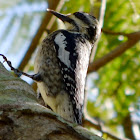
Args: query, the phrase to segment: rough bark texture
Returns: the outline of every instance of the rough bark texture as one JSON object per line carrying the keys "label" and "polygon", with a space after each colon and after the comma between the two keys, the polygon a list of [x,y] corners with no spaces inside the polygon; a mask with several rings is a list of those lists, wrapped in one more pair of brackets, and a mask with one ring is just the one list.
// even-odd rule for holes
{"label": "rough bark texture", "polygon": [[0,140],[54,140],[103,140],[103,139],[95,135],[84,128],[67,122],[60,117],[55,114],[51,111],[38,103],[34,92],[32,88],[27,83],[23,81],[19,78],[13,76],[5,69],[1,63],[0,64]]}

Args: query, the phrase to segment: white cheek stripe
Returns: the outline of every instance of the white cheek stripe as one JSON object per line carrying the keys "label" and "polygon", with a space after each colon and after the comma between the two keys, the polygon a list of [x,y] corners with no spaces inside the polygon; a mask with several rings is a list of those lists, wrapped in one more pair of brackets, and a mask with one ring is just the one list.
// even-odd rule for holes
{"label": "white cheek stripe", "polygon": [[67,46],[67,42],[65,41],[66,37],[61,33],[60,33],[56,35],[55,40],[54,40],[57,45],[59,46],[58,53],[58,57],[68,68],[72,67],[70,65],[70,59],[69,61],[70,53],[70,52],[65,50],[65,49]]}

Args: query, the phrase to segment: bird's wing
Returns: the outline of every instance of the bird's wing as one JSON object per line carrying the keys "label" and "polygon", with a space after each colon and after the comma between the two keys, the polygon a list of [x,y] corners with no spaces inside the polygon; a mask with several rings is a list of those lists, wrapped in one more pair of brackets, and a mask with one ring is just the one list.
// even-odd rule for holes
{"label": "bird's wing", "polygon": [[65,84],[65,90],[69,93],[70,101],[71,101],[73,105],[73,109],[77,123],[81,124],[82,116],[82,111],[84,100],[84,95],[85,79],[86,77],[89,60],[90,50],[91,52],[91,46],[89,42],[84,39],[85,38],[81,35],[77,33],[72,33],[64,30],[62,31],[57,33],[54,37],[54,44],[58,59],[61,70],[62,77]]}

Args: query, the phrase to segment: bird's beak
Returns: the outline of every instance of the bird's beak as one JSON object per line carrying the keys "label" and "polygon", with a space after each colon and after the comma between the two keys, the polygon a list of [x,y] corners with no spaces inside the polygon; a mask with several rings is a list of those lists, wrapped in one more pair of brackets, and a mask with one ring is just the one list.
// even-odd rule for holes
{"label": "bird's beak", "polygon": [[66,15],[62,14],[50,9],[47,9],[47,11],[51,13],[64,22],[69,22],[70,20],[70,18]]}

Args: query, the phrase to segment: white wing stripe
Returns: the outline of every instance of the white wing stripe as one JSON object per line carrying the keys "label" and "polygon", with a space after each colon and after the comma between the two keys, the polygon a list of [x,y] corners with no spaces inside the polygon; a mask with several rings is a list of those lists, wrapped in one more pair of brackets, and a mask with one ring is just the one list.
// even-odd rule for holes
{"label": "white wing stripe", "polygon": [[70,56],[70,52],[65,50],[65,49],[67,46],[67,42],[65,41],[66,37],[61,33],[58,33],[55,38],[55,40],[54,40],[57,45],[59,46],[58,53],[58,57],[69,69],[71,67],[69,58]]}

